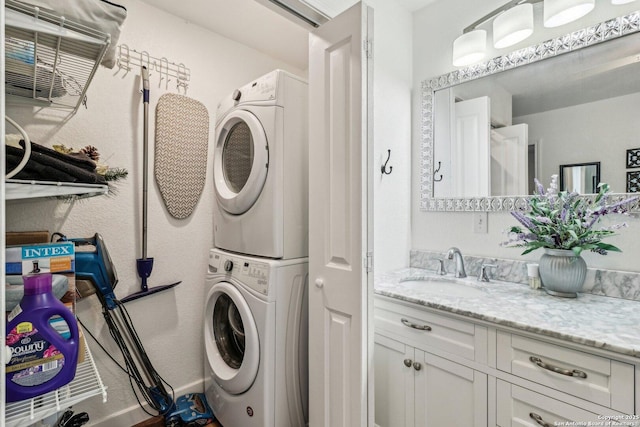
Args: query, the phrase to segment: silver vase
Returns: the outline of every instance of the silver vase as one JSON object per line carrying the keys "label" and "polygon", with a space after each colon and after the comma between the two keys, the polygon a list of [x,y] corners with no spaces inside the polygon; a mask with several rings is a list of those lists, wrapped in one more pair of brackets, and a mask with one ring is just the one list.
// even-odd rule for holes
{"label": "silver vase", "polygon": [[570,250],[552,249],[545,249],[545,253],[541,257],[539,261],[539,272],[541,280],[546,292],[555,296],[573,298],[577,297],[577,293],[581,291],[586,277],[587,267],[586,263],[580,255],[576,256],[574,252]]}

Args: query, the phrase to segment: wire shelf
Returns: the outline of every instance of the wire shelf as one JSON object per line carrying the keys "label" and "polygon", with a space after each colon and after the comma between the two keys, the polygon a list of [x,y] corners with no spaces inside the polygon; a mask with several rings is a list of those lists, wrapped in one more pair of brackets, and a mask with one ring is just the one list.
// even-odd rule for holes
{"label": "wire shelf", "polygon": [[107,400],[106,387],[103,383],[88,346],[85,345],[85,360],[78,364],[74,380],[67,385],[58,389],[32,399],[7,404],[5,418],[6,427],[17,427],[28,426],[34,423],[94,396],[102,396],[103,402]]}
{"label": "wire shelf", "polygon": [[110,35],[68,20],[51,12],[12,0],[7,0],[5,10],[5,88],[7,103],[24,103],[27,99],[29,104],[64,108],[76,111],[85,99],[87,89],[110,43]]}
{"label": "wire shelf", "polygon": [[45,181],[29,180],[7,179],[5,186],[5,200],[14,200],[55,197],[68,197],[72,196],[82,198],[108,194],[108,185]]}

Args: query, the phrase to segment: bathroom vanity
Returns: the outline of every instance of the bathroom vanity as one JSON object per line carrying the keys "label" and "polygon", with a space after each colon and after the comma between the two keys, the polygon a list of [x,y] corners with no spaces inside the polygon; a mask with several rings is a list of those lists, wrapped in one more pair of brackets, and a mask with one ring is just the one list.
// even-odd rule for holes
{"label": "bathroom vanity", "polygon": [[540,289],[534,290],[523,284],[498,281],[478,282],[474,276],[456,280],[451,276],[439,276],[428,270],[407,268],[377,277],[375,281],[374,314],[375,322],[375,423],[381,427],[418,426],[440,426],[481,427],[585,425],[640,426],[640,417],[635,415],[640,407],[640,399],[635,390],[640,388],[640,302],[581,293],[577,299],[567,299],[550,296]]}

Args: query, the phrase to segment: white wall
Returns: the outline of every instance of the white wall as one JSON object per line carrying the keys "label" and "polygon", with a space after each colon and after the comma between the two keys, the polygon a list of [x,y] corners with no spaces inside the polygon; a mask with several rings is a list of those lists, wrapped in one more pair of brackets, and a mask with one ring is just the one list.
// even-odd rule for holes
{"label": "white wall", "polygon": [[[543,182],[548,182],[550,175],[559,173],[559,165],[601,161],[601,182],[608,183],[614,192],[626,192],[626,149],[637,148],[640,144],[637,137],[640,133],[640,122],[636,119],[640,114],[640,94],[636,93],[579,105],[515,118],[513,123],[527,123],[529,127],[529,141],[539,141],[541,169],[539,179]],[[590,120],[584,120],[588,117],[594,117]]]}
{"label": "white wall", "polygon": [[[374,267],[376,272],[382,272],[407,266],[410,247],[411,188],[411,106],[412,84],[412,21],[411,14],[397,5],[394,1],[384,0],[370,0],[366,2],[374,8],[374,35],[373,39],[374,87],[373,113],[374,147],[373,174],[374,200]],[[386,160],[388,148],[392,151],[388,165],[393,167],[391,174],[383,175],[380,168]]]}
{"label": "white wall", "polygon": [[[503,231],[516,223],[508,213],[489,213],[488,234],[474,234],[472,225],[473,213],[424,212],[420,210],[420,157],[421,95],[417,89],[413,94],[412,181],[412,248],[445,252],[449,246],[458,246],[464,254],[492,256],[506,258],[520,258],[520,250],[503,248],[498,245],[506,237]],[[451,47],[454,39],[461,34],[462,29],[494,9],[504,4],[504,0],[490,0],[479,2],[471,0],[437,1],[413,14],[414,88],[419,88],[421,81],[453,70],[451,63]],[[541,27],[540,17],[536,18],[536,28],[533,36],[520,44],[504,50],[488,52],[490,57],[533,44],[634,10],[638,6],[633,3],[623,6],[613,6],[607,1],[598,1],[594,11],[580,20],[555,29],[545,29]],[[597,267],[638,271],[636,243],[640,230],[640,221],[627,218],[630,228],[621,230],[621,234],[608,242],[618,246],[625,252],[602,257],[588,252],[583,256],[591,267]],[[535,252],[528,255],[526,259],[537,259],[541,255]]]}
{"label": "white wall", "polygon": [[[49,146],[57,142],[77,148],[90,144],[99,148],[103,158],[110,166],[124,167],[130,172],[127,180],[117,184],[117,193],[108,197],[97,197],[72,203],[50,200],[7,202],[7,231],[42,230],[59,231],[73,237],[90,236],[99,231],[104,237],[120,278],[116,291],[119,298],[139,290],[139,281],[135,268],[135,260],[141,257],[142,109],[138,72],[125,73],[100,67],[88,93],[88,109],[82,108],[66,121],[60,112],[8,106],[8,114],[24,126],[35,142]],[[156,258],[149,284],[155,286],[182,280],[177,288],[126,304],[149,355],[158,372],[176,389],[176,396],[189,391],[201,391],[203,375],[202,313],[204,278],[207,267],[208,251],[213,241],[212,207],[213,199],[211,164],[209,160],[205,189],[194,213],[186,220],[175,220],[165,210],[153,177],[153,144],[155,108],[158,98],[167,91],[158,87],[158,74],[151,72],[150,164],[148,256]],[[135,49],[148,51],[151,55],[186,64],[191,70],[191,81],[187,95],[204,103],[210,114],[210,147],[213,143],[215,111],[218,101],[237,87],[276,68],[282,68],[299,75],[306,73],[245,46],[171,16],[138,0],[122,2],[129,10],[120,41]],[[87,338],[108,391],[108,402],[104,405],[98,397],[75,406],[74,411],[89,411],[92,422],[105,426],[128,426],[148,417],[137,406],[126,377],[91,340]],[[78,315],[118,360],[118,353],[104,324],[97,299],[93,297],[78,303]]]}

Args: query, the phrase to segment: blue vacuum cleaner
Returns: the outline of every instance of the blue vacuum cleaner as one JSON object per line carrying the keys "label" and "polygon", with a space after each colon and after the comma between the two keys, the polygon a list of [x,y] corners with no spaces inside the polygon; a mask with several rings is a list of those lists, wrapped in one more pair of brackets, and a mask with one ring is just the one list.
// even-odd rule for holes
{"label": "blue vacuum cleaner", "polygon": [[136,384],[138,391],[134,390],[139,403],[144,410],[140,396],[152,408],[165,418],[165,424],[170,427],[185,426],[204,426],[214,421],[214,417],[203,394],[188,394],[175,400],[172,387],[162,379],[153,366],[131,321],[122,301],[115,298],[114,289],[118,282],[118,276],[101,235],[97,233],[91,238],[67,238],[62,235],[61,240],[74,242],[76,249],[75,260],[76,282],[87,282],[92,285],[101,303],[103,315],[111,335],[121,351],[125,364],[124,370],[130,377],[132,384]]}

